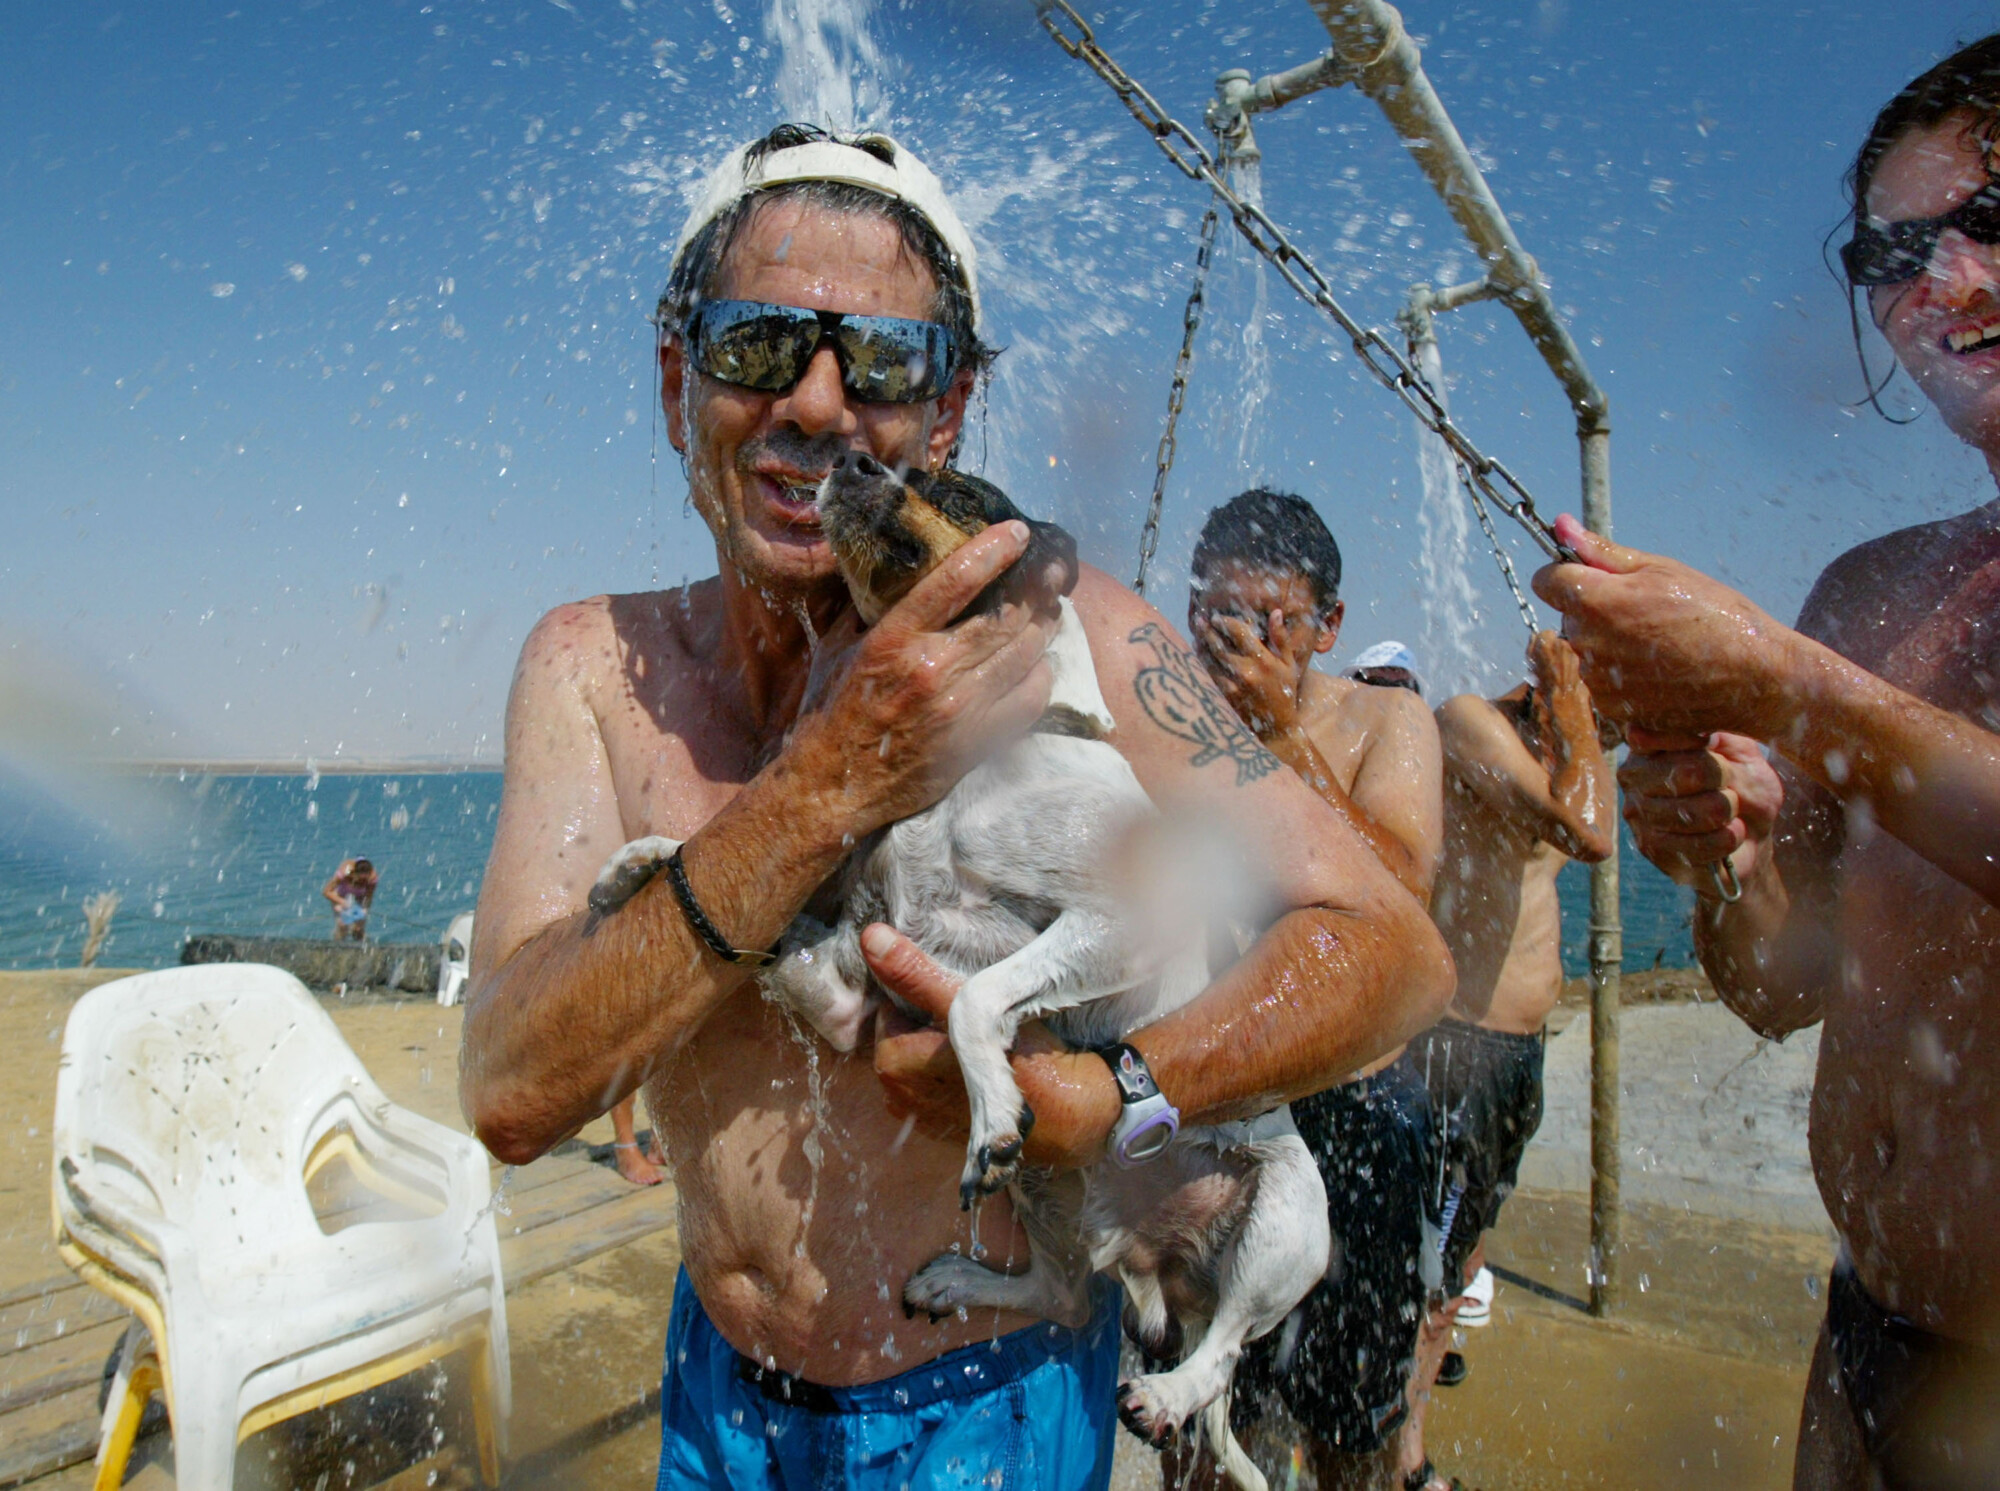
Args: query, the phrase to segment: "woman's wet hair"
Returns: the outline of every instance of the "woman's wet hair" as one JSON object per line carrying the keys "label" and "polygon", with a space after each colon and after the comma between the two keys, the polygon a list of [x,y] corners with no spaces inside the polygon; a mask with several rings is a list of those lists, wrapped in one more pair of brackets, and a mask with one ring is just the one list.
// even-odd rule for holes
{"label": "woman's wet hair", "polygon": [[1867,193],[1879,164],[1898,140],[1910,131],[1933,128],[1960,111],[1975,115],[1968,125],[1968,138],[1979,142],[1991,154],[1996,126],[2000,126],[2000,32],[1964,46],[1908,84],[1878,114],[1844,178],[1856,221],[1864,214]]}
{"label": "woman's wet hair", "polygon": [[[835,213],[881,217],[897,227],[905,251],[927,267],[937,288],[929,318],[947,327],[974,375],[984,373],[998,351],[978,340],[971,298],[955,256],[921,210],[909,202],[853,183],[825,181],[785,182],[745,195],[711,220],[691,240],[675,265],[658,302],[656,319],[661,327],[678,330],[701,301],[715,292],[727,254],[755,211],[778,201],[792,201]],[[747,149],[749,161],[811,142],[837,138],[814,125],[782,124]],[[886,140],[844,141],[893,165]]]}
{"label": "woman's wet hair", "polygon": [[1190,566],[1197,588],[1205,587],[1215,565],[1231,560],[1279,574],[1297,573],[1304,577],[1313,591],[1315,609],[1323,616],[1329,615],[1337,602],[1343,562],[1336,542],[1314,507],[1300,496],[1258,487],[1239,494],[1210,512],[1196,544]]}

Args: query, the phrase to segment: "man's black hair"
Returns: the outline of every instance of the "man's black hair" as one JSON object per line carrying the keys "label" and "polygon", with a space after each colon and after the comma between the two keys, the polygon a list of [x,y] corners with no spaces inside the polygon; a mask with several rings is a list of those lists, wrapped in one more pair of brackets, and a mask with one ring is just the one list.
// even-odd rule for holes
{"label": "man's black hair", "polygon": [[[859,185],[844,182],[808,181],[780,183],[745,195],[705,225],[682,252],[659,299],[656,318],[661,327],[677,331],[700,302],[714,293],[728,252],[756,209],[781,200],[797,201],[835,213],[879,216],[897,226],[905,250],[928,268],[937,287],[930,318],[951,330],[964,366],[979,375],[997,354],[976,336],[971,295],[958,260],[922,211],[908,202]],[[747,159],[753,162],[773,153],[816,141],[838,140],[894,165],[894,147],[885,140],[836,136],[811,124],[783,123],[748,148]]]}
{"label": "man's black hair", "polygon": [[[1994,175],[1996,137],[2000,137],[2000,33],[1994,33],[1961,47],[1900,90],[1878,113],[1844,178],[1850,206],[1850,228],[1858,227],[1866,216],[1867,195],[1877,169],[1894,145],[1908,132],[1936,127],[1956,113],[1971,112],[1964,137],[1979,144],[1986,156],[1989,175]],[[1854,343],[1864,376],[1865,400],[1893,423],[1910,423],[1886,414],[1877,399],[1895,373],[1895,362],[1879,384],[1873,380],[1862,345],[1855,287],[1849,285],[1848,296]]]}
{"label": "man's black hair", "polygon": [[1276,573],[1302,574],[1311,586],[1316,610],[1323,616],[1329,615],[1337,601],[1343,563],[1336,541],[1312,505],[1298,496],[1257,487],[1240,494],[1211,511],[1194,548],[1191,567],[1196,586],[1204,586],[1217,562],[1234,560]]}

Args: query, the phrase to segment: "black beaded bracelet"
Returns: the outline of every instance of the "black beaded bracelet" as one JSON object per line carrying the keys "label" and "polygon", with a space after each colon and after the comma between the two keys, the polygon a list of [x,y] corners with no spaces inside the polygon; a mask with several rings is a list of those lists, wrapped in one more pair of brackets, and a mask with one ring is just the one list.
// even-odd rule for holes
{"label": "black beaded bracelet", "polygon": [[775,948],[768,951],[747,950],[734,947],[702,910],[694,895],[684,870],[681,848],[677,848],[665,864],[670,885],[690,927],[717,956],[739,967],[760,968],[770,965],[776,958]]}

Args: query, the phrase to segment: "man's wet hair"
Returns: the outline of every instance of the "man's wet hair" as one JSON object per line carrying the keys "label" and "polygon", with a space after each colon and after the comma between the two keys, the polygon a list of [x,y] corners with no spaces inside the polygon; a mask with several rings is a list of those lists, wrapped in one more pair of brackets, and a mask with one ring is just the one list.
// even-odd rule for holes
{"label": "man's wet hair", "polygon": [[1881,161],[1900,138],[1911,130],[1931,129],[1962,110],[1976,116],[1968,124],[1967,138],[1980,144],[1990,158],[2000,120],[2000,32],[1965,45],[1909,83],[1878,114],[1846,175],[1846,185],[1856,222],[1865,215],[1866,195]]}
{"label": "man's wet hair", "polygon": [[[789,200],[838,214],[877,216],[897,227],[905,251],[927,267],[937,287],[929,318],[950,329],[967,368],[982,374],[997,354],[976,335],[972,300],[956,257],[922,211],[909,202],[857,184],[828,181],[783,182],[745,195],[711,220],[692,238],[676,264],[658,302],[656,319],[663,328],[677,331],[701,302],[715,293],[728,252],[755,212],[768,204]],[[893,166],[894,146],[882,139],[847,139],[810,124],[786,123],[749,146],[746,159],[753,162],[775,152],[818,141],[840,140]]]}
{"label": "man's wet hair", "polygon": [[1216,563],[1233,560],[1279,574],[1294,573],[1304,576],[1313,591],[1315,609],[1323,616],[1329,616],[1338,600],[1342,563],[1337,543],[1312,505],[1297,495],[1257,487],[1235,496],[1210,512],[1194,548],[1190,569],[1196,586],[1204,589]]}

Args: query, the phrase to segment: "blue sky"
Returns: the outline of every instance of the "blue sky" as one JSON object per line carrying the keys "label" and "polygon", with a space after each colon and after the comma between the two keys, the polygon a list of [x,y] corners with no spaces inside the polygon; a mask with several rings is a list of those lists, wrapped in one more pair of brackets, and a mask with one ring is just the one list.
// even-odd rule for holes
{"label": "blue sky", "polygon": [[[540,611],[568,597],[711,573],[714,560],[652,413],[649,310],[690,184],[720,149],[803,109],[854,112],[907,138],[962,197],[983,255],[990,337],[1008,346],[970,457],[1121,575],[1131,569],[1202,204],[1091,74],[1042,37],[1027,0],[808,5],[864,24],[851,68],[813,80],[780,72],[800,52],[761,0],[522,0],[507,5],[280,0],[234,9],[194,2],[7,7],[0,17],[0,661],[21,699],[69,698],[92,749],[109,733],[177,754],[493,756],[517,645]],[[1820,255],[1843,210],[1838,178],[1876,107],[1954,42],[2000,26],[2000,6],[1531,1],[1474,7],[1412,2],[1404,9],[1434,78],[1610,394],[1619,536],[1714,569],[1787,617],[1822,564],[1865,535],[1988,500],[1990,479],[1930,415],[1899,429],[1860,409],[1845,304]],[[1388,634],[1421,644],[1437,577],[1420,564],[1419,488],[1412,432],[1310,310],[1255,274],[1234,244],[1220,258],[1169,504],[1159,593],[1178,615],[1186,552],[1205,508],[1255,480],[1311,495],[1347,550],[1348,653]],[[1266,202],[1364,320],[1387,325],[1409,282],[1467,276],[1473,264],[1413,165],[1365,98],[1337,91],[1260,120]],[[1224,67],[1271,71],[1326,46],[1305,0],[1164,0],[1095,7],[1104,44],[1190,123]],[[1555,509],[1576,502],[1569,413],[1510,320],[1482,305],[1446,322],[1443,353],[1461,423]],[[1486,555],[1473,551],[1484,656],[1510,668],[1523,640]],[[1244,328],[1259,328],[1267,371],[1259,377]]]}

